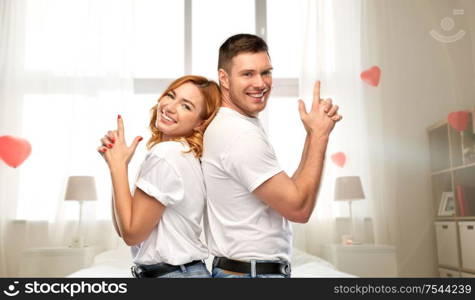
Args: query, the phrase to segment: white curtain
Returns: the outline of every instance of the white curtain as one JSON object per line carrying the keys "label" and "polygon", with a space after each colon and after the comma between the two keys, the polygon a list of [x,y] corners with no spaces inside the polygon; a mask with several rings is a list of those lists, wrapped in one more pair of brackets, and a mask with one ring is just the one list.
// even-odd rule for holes
{"label": "white curtain", "polygon": [[[13,88],[20,74],[16,66],[19,60],[15,53],[16,46],[22,44],[23,36],[20,32],[24,32],[24,13],[25,1],[0,1],[0,135],[17,135],[20,131],[19,127],[20,121],[18,117],[21,113],[21,97],[17,91]],[[7,253],[8,245],[6,237],[6,229],[9,222],[14,218],[16,210],[16,201],[10,199],[16,199],[18,190],[9,188],[15,186],[18,181],[18,173],[16,169],[7,168],[3,162],[0,162],[0,276],[4,277],[10,275],[7,264]]]}
{"label": "white curtain", "polygon": [[[427,127],[445,118],[449,112],[473,108],[475,89],[473,82],[474,58],[474,3],[469,0],[414,1],[410,0],[358,0],[308,1],[304,63],[301,80],[301,95],[310,105],[311,97],[311,86],[316,79],[322,79],[324,97],[332,97],[340,106],[344,119],[335,128],[328,148],[326,166],[316,209],[307,228],[307,249],[320,255],[322,243],[339,242],[339,216],[345,216],[344,207],[332,202],[335,176],[356,175],[361,177],[366,200],[354,202],[357,225],[356,237],[365,240],[365,223],[362,218],[368,217],[372,219],[375,243],[396,245],[399,276],[433,276],[437,273],[434,225],[434,202],[431,191]],[[380,85],[374,88],[362,82],[359,77],[361,71],[377,65],[382,69]],[[444,35],[452,35],[463,29],[466,33],[465,37],[453,43],[444,43],[433,38],[430,33],[433,29]],[[347,165],[339,169],[329,159],[331,154],[340,151],[347,153]],[[441,22],[448,19],[453,21],[454,28],[448,31],[447,25]],[[299,142],[304,142],[302,132]],[[302,146],[296,143],[295,150]]]}
{"label": "white curtain", "polygon": [[[133,97],[133,85],[131,56],[134,28],[133,1],[115,1],[1,0],[0,8],[0,135],[12,135],[27,139],[32,144],[32,154],[20,167],[13,169],[0,162],[0,276],[13,276],[17,275],[21,251],[26,248],[42,246],[65,246],[70,243],[77,223],[79,205],[73,201],[63,202],[65,185],[69,175],[95,175],[99,200],[85,206],[86,242],[106,249],[116,245],[117,239],[110,221],[110,204],[111,186],[105,163],[96,151],[100,138],[107,130],[115,128],[117,113],[122,114],[130,137],[147,134],[148,112],[154,101],[141,101]],[[141,159],[135,158],[130,170],[132,176]],[[142,147],[137,153],[138,158],[144,151]]]}
{"label": "white curtain", "polygon": [[[359,79],[360,72],[371,66],[363,64],[362,41],[362,4],[360,0],[352,1],[339,0],[331,1],[321,0],[319,1],[307,1],[303,60],[300,81],[300,94],[309,108],[311,104],[313,83],[319,79],[322,83],[322,98],[332,98],[334,103],[340,106],[340,112],[343,116],[343,120],[337,124],[331,135],[326,157],[324,173],[314,213],[306,229],[306,246],[309,251],[321,255],[324,244],[341,242],[341,235],[351,231],[349,222],[348,203],[334,202],[335,178],[341,176],[360,176],[365,196],[365,200],[353,202],[353,235],[356,240],[362,242],[374,242],[372,222],[376,217],[378,202],[372,182],[370,170],[369,143],[373,143],[367,135],[369,126],[377,126],[377,122],[368,115],[365,102],[365,92],[372,92],[373,87],[369,87]],[[340,168],[331,159],[331,155],[342,151],[346,157],[346,164]],[[304,134],[301,130],[299,143],[295,147],[296,153],[303,142]]]}

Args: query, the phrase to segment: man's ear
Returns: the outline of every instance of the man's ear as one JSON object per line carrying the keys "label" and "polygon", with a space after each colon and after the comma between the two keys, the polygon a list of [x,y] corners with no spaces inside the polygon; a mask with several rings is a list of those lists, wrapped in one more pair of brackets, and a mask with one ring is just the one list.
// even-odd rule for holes
{"label": "man's ear", "polygon": [[229,76],[227,72],[223,69],[221,67],[218,71],[218,76],[221,88],[222,87],[224,87],[224,88],[229,90]]}

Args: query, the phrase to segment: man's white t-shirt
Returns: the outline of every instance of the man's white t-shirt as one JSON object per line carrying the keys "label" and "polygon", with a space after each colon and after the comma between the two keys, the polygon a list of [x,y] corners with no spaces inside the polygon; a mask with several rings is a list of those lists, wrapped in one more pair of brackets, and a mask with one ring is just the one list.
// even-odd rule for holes
{"label": "man's white t-shirt", "polygon": [[202,167],[207,193],[207,208],[204,221],[208,247],[213,255],[231,259],[247,261],[252,259],[267,260],[285,260],[290,261],[292,231],[289,221],[265,203],[257,198],[252,192],[264,182],[282,171],[259,119],[245,116],[229,108],[221,107],[218,113],[205,132],[204,139],[204,150],[202,160]]}
{"label": "man's white t-shirt", "polygon": [[202,260],[208,257],[207,247],[200,241],[200,237],[202,229],[201,222],[205,205],[205,188],[199,160],[194,156],[193,152],[183,153],[189,149],[184,143],[173,141],[159,143],[153,146],[143,162],[135,185],[150,196],[154,198],[166,207],[158,224],[153,230],[147,239],[138,245],[131,247],[133,259],[135,264],[149,265],[163,262],[174,265],[180,265],[196,260]]}

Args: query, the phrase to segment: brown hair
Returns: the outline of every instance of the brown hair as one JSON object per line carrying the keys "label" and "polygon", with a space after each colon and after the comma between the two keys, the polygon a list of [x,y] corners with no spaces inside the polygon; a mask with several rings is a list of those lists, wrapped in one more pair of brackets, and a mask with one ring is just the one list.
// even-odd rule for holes
{"label": "brown hair", "polygon": [[219,50],[218,69],[225,69],[229,74],[232,58],[241,53],[251,53],[266,52],[269,58],[268,47],[265,41],[261,38],[255,35],[249,34],[238,34],[230,37],[222,44]]}
{"label": "brown hair", "polygon": [[[190,147],[189,152],[193,151],[196,157],[201,157],[203,149],[203,133],[216,114],[221,104],[221,97],[220,90],[216,82],[209,80],[204,77],[192,75],[187,75],[177,79],[170,84],[160,97],[159,101],[171,91],[177,88],[183,84],[189,82],[193,83],[200,91],[204,99],[204,106],[200,116],[204,121],[199,130],[194,130],[190,136],[177,138],[177,140],[185,139]],[[157,110],[157,105],[155,104],[151,109],[151,118],[149,126],[153,136],[148,140],[147,145],[148,151],[155,145],[163,140],[163,133],[156,128]]]}

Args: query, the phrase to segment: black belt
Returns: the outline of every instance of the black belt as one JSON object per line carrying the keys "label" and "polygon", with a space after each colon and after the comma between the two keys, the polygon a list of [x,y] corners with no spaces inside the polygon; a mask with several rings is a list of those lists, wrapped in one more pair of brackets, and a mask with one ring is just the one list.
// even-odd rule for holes
{"label": "black belt", "polygon": [[132,275],[136,278],[154,278],[176,271],[181,270],[181,266],[188,267],[200,263],[204,262],[200,260],[196,260],[186,264],[177,266],[164,263],[162,263],[151,265],[135,265],[131,267]]}
{"label": "black belt", "polygon": [[[215,257],[213,263],[213,267],[218,267],[225,270],[234,272],[251,274],[252,270],[251,263],[247,262],[233,260],[222,257]],[[255,269],[256,275],[269,274],[277,274],[290,275],[291,271],[291,267],[290,263],[282,262],[256,262]]]}

